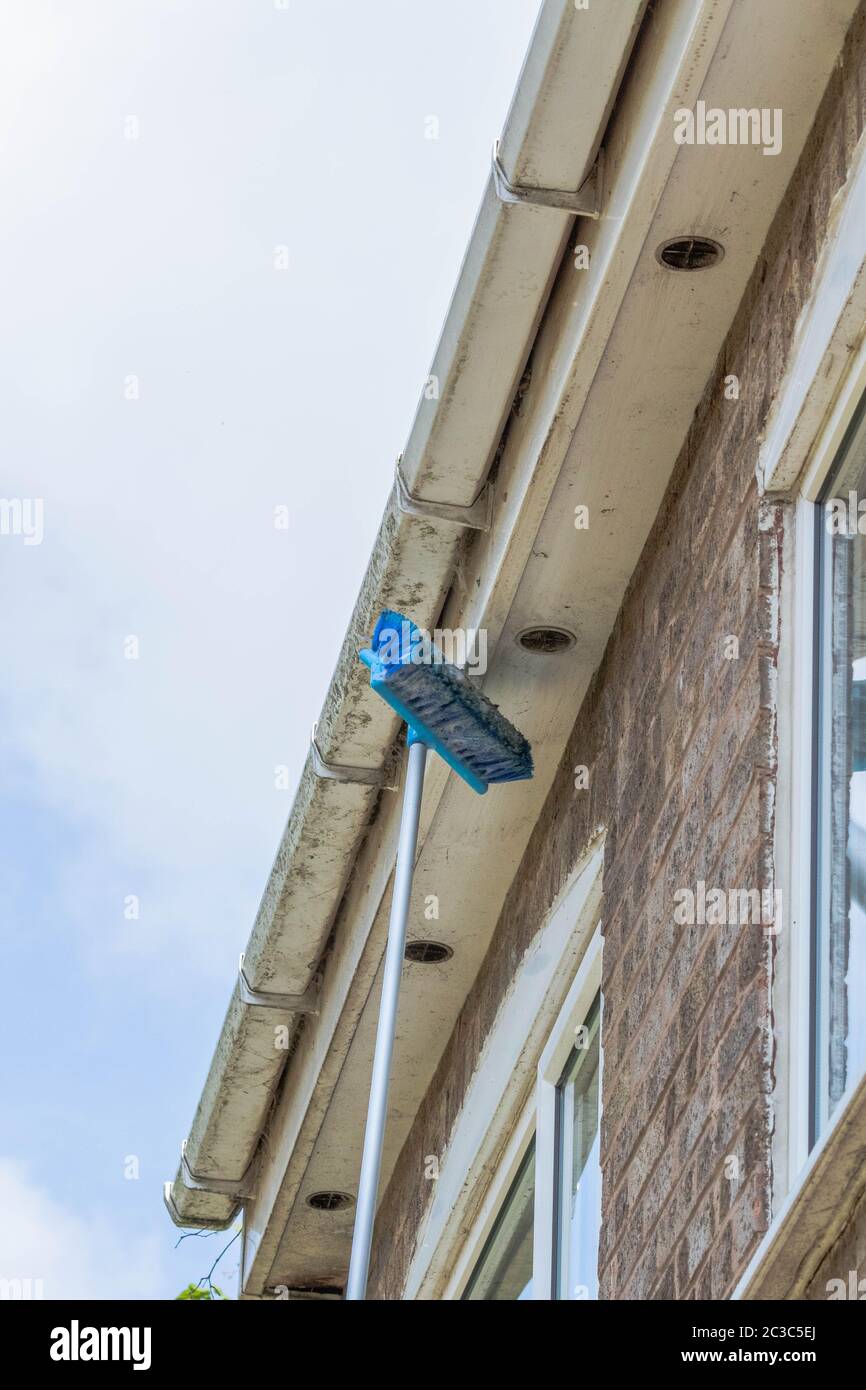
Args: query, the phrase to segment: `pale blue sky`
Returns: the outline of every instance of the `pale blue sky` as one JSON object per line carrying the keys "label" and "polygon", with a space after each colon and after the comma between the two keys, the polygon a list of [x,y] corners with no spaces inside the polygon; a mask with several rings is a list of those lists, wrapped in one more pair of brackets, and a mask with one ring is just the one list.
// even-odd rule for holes
{"label": "pale blue sky", "polygon": [[[43,1278],[46,1296],[167,1297],[206,1271],[225,1236],[181,1244],[162,1207],[161,1184],[174,1170],[292,794],[274,790],[274,765],[299,772],[424,379],[538,6],[536,0],[288,0],[6,0],[0,20],[0,239],[2,496],[44,498],[44,541],[0,535],[2,592],[0,915],[5,992],[0,1021],[0,1277]],[[274,507],[289,506],[289,531],[274,530]],[[139,1180],[124,1179],[127,1156],[138,1156]],[[130,894],[141,900],[138,921],[123,915]],[[274,269],[275,247],[287,247],[288,270]],[[233,1288],[234,1249],[219,1278]],[[123,655],[128,636],[139,639],[138,660]],[[439,119],[439,139],[425,139],[429,116]]]}

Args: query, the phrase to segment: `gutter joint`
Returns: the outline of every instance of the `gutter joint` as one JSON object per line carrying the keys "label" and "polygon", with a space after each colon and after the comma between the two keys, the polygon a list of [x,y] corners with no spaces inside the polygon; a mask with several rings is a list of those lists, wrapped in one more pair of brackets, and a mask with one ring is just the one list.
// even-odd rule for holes
{"label": "gutter joint", "polygon": [[550,208],[596,220],[600,219],[603,188],[604,152],[600,149],[592,169],[576,193],[561,190],[514,184],[510,182],[499,157],[499,139],[493,145],[492,172],[496,195],[502,203],[512,205],[526,205]]}

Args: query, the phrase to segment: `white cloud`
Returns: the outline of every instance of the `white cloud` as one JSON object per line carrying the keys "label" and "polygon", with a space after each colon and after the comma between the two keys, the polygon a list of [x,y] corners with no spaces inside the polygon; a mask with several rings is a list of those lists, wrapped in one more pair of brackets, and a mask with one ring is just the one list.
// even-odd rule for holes
{"label": "white cloud", "polygon": [[[379,36],[371,43],[369,10],[348,6],[334,34],[315,9],[209,5],[207,21],[167,0],[118,7],[105,0],[71,21],[52,0],[35,0],[10,35],[29,78],[14,89],[14,154],[0,147],[0,171],[16,216],[3,226],[0,289],[11,329],[2,340],[4,496],[44,500],[44,538],[40,546],[2,537],[0,744],[7,789],[57,814],[70,830],[50,863],[57,929],[73,936],[96,971],[115,957],[142,971],[141,985],[157,989],[165,977],[227,982],[249,930],[292,797],[274,786],[274,766],[300,771],[430,358],[486,169],[491,129],[501,120],[533,16],[523,0],[477,0],[469,27],[456,0],[431,24],[388,2],[374,7]],[[459,76],[484,51],[485,90],[469,89]],[[424,141],[423,119],[432,110],[442,119],[441,140]],[[291,251],[288,274],[273,269],[273,248],[285,242]],[[131,927],[122,913],[127,895],[141,898],[141,919]],[[131,634],[140,639],[140,660],[124,660],[123,642]],[[289,505],[289,531],[274,530],[274,507]],[[123,137],[130,112],[141,123],[138,139]],[[123,385],[133,373],[141,395],[127,400]]]}
{"label": "white cloud", "polygon": [[64,1206],[32,1180],[25,1165],[15,1160],[0,1157],[0,1231],[3,1237],[0,1258],[0,1280],[31,1280],[30,1289],[40,1289],[45,1299],[71,1298],[88,1300],[153,1298],[166,1285],[158,1237],[150,1234],[131,1239],[112,1229],[107,1220],[86,1218]]}

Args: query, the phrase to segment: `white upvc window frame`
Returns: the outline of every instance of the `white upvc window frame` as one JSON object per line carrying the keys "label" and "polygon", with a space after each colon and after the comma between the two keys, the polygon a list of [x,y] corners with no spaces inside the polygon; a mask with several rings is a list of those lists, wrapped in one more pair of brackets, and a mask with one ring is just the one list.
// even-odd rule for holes
{"label": "white upvc window frame", "polygon": [[556,1186],[558,1154],[556,1128],[557,1093],[567,1062],[574,1048],[576,1032],[583,1024],[601,990],[602,928],[600,923],[595,929],[539,1061],[535,1090],[526,1104],[508,1142],[471,1231],[458,1256],[444,1299],[460,1299],[481,1257],[530,1144],[535,1140],[535,1191],[533,1221],[532,1301],[552,1301],[554,1297],[556,1221],[559,1196]]}
{"label": "white upvc window frame", "polygon": [[[826,835],[828,818],[825,805],[816,806],[816,798],[826,801],[830,787],[817,784],[815,739],[816,721],[816,665],[819,661],[817,622],[821,577],[816,571],[816,527],[822,524],[820,497],[847,431],[866,392],[866,338],[851,364],[827,425],[821,432],[796,497],[793,533],[790,547],[791,581],[783,610],[789,623],[786,639],[784,617],[780,655],[779,806],[785,824],[782,835],[777,834],[777,862],[787,889],[788,931],[782,935],[775,999],[783,1008],[778,1036],[783,1062],[784,1089],[776,1112],[780,1122],[775,1158],[776,1184],[774,1207],[780,1205],[797,1183],[811,1152],[833,1126],[832,1116],[812,1135],[814,1059],[811,1048],[814,1008],[812,994],[814,913],[815,871],[815,817],[819,833]],[[865,1075],[852,1077],[838,1108],[840,1112]]]}
{"label": "white upvc window frame", "polygon": [[[533,1296],[536,1302],[555,1300],[557,1219],[560,1196],[557,1183],[558,1160],[556,1123],[558,1090],[567,1063],[574,1048],[577,1030],[583,1025],[601,988],[602,946],[602,927],[598,925],[539,1062],[536,1095],[536,1173],[533,1264]],[[603,1054],[600,1048],[599,1125],[601,1121]],[[599,1005],[603,1016],[603,996]]]}
{"label": "white upvc window frame", "polygon": [[505,1150],[492,1178],[474,1223],[456,1258],[451,1277],[443,1294],[443,1301],[460,1301],[480,1259],[535,1134],[535,1112],[534,1097],[525,1106],[509,1139]]}
{"label": "white upvc window frame", "polygon": [[813,1137],[811,1130],[814,1065],[812,1046],[814,1002],[812,995],[816,828],[828,824],[815,802],[822,792],[816,780],[816,678],[819,577],[816,571],[816,527],[822,522],[819,500],[866,389],[866,136],[862,137],[831,219],[832,230],[816,268],[814,290],[798,324],[789,367],[765,434],[757,473],[765,491],[793,501],[793,523],[786,534],[782,582],[778,696],[778,773],[775,851],[777,880],[787,907],[778,945],[773,993],[777,1054],[773,1156],[773,1220],[733,1297],[790,1297],[791,1280],[802,1275],[803,1252],[811,1241],[831,1239],[826,1220],[802,1210],[819,1182],[844,1187],[843,1170],[850,1157],[853,1106],[862,1106],[866,1074],[853,1078],[827,1125]]}
{"label": "white upvc window frame", "polygon": [[[815,680],[818,577],[815,568],[815,536],[817,503],[866,389],[866,340],[862,336],[866,307],[866,136],[860,142],[847,183],[840,193],[835,228],[816,269],[815,289],[799,326],[792,359],[762,450],[760,473],[769,492],[794,489],[796,504],[794,532],[786,559],[792,580],[783,598],[782,640],[780,654],[779,791],[781,834],[777,834],[777,863],[787,890],[789,932],[782,944],[778,998],[784,1008],[782,1043],[786,1092],[779,1116],[776,1168],[779,1200],[789,1194],[810,1155],[813,1063],[810,1054],[813,1005],[811,997],[814,849],[814,781]],[[809,1021],[809,1037],[795,1027],[799,1019]],[[818,824],[827,826],[826,814],[818,816]],[[859,348],[852,354],[851,343],[859,338]]]}
{"label": "white upvc window frame", "polygon": [[[422,1221],[402,1298],[407,1299],[461,1300],[531,1141],[547,1143],[549,1095],[562,1075],[552,1072],[553,1040],[558,1039],[568,1056],[579,1020],[571,1021],[578,1002],[586,997],[588,1010],[600,986],[602,938],[600,924],[605,834],[600,830],[579,860],[522,961],[486,1041],[440,1166],[432,1202]],[[545,1100],[544,1116],[538,1123],[539,1096]],[[533,1216],[533,1266],[538,1215]],[[552,1268],[552,1247],[545,1257],[545,1271]],[[533,1299],[538,1296],[537,1275],[533,1267]],[[485,1189],[479,1206],[474,1198],[481,1186]]]}
{"label": "white upvc window frame", "polygon": [[778,939],[773,994],[777,1052],[777,1075],[773,1150],[773,1210],[795,1185],[809,1154],[809,1122],[812,1066],[811,1047],[812,1013],[811,995],[813,892],[813,736],[814,732],[815,500],[801,496],[795,503],[792,532],[787,538],[783,569],[791,578],[783,594],[779,664],[779,720],[776,844],[776,878],[782,889],[783,927]]}

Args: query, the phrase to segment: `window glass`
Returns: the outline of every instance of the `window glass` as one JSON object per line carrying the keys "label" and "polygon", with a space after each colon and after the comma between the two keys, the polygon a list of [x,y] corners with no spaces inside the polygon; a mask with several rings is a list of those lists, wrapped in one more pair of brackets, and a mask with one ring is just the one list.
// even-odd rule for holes
{"label": "window glass", "polygon": [[599,1158],[600,1007],[598,995],[583,1026],[578,1030],[577,1041],[557,1088],[556,1121],[556,1166],[554,1292],[558,1299],[596,1299],[598,1295],[598,1243],[601,1215],[601,1172]]}
{"label": "window glass", "polygon": [[821,1134],[846,1088],[859,1079],[866,1065],[866,419],[862,407],[847,438],[819,510],[818,577],[816,836],[813,953],[813,1071],[812,1142]]}
{"label": "window glass", "polygon": [[524,1158],[463,1296],[466,1301],[517,1301],[532,1299],[533,1219],[535,1184],[535,1146],[533,1140]]}

